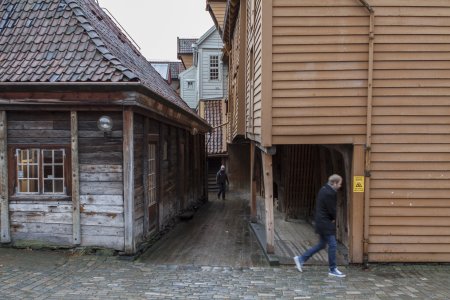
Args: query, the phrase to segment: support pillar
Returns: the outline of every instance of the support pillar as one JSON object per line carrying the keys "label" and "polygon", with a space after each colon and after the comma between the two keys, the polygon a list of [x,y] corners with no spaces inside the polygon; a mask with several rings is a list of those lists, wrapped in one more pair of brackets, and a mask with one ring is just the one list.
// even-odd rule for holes
{"label": "support pillar", "polygon": [[81,233],[80,210],[80,195],[79,172],[78,145],[78,116],[76,111],[71,111],[71,159],[72,181],[72,202],[73,210],[72,208],[73,228],[73,245],[81,245]]}
{"label": "support pillar", "polygon": [[8,186],[8,166],[7,143],[7,122],[6,111],[1,111],[0,114],[0,209],[1,213],[0,218],[0,226],[1,230],[0,241],[2,243],[7,243],[11,242],[10,230],[9,211]]}
{"label": "support pillar", "polygon": [[272,155],[266,154],[265,152],[261,152],[262,156],[263,174],[264,182],[265,204],[265,219],[266,241],[267,243],[266,248],[266,252],[270,254],[274,254],[274,222],[273,199],[273,176],[272,159]]}

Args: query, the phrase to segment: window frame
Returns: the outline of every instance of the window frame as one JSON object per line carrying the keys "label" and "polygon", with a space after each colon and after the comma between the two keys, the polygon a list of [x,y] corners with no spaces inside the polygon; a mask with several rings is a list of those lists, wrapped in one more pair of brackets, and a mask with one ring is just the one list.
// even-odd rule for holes
{"label": "window frame", "polygon": [[[186,80],[186,90],[194,90],[195,82],[195,80]],[[190,85],[191,83],[191,87]]]}
{"label": "window frame", "polygon": [[[66,199],[71,197],[72,193],[71,158],[71,146],[62,144],[47,145],[17,144],[8,145],[8,174],[9,172],[8,181],[8,185],[9,194],[12,199],[22,199],[43,200],[47,198],[50,199]],[[18,164],[17,150],[31,150],[34,149],[38,150],[38,188],[39,192],[17,192],[18,180]],[[63,163],[63,193],[44,193],[44,183],[46,178],[43,177],[44,171],[44,162],[43,151],[47,150],[64,150]]]}
{"label": "window frame", "polygon": [[[210,56],[209,54],[209,80],[212,81],[219,81],[220,79],[220,64],[219,55],[215,54],[211,54]],[[218,73],[216,74],[217,78],[212,78],[213,72]],[[213,67],[213,58],[217,61]]]}

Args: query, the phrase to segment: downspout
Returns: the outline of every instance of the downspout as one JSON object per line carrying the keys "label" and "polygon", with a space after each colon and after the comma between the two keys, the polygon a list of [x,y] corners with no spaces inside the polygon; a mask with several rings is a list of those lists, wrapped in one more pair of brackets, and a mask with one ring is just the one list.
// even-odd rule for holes
{"label": "downspout", "polygon": [[364,207],[364,218],[363,247],[363,261],[364,267],[368,268],[368,258],[369,236],[370,193],[371,160],[372,125],[373,93],[373,76],[374,54],[375,35],[374,31],[375,11],[365,0],[359,0],[366,8],[369,12],[370,16],[369,23],[369,47],[368,70],[368,82],[367,105],[366,131],[365,160],[365,184]]}

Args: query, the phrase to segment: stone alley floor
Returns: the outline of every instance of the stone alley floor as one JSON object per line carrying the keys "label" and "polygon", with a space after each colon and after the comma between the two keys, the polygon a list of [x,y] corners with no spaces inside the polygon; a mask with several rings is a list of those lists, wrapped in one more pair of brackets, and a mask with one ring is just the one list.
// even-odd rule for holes
{"label": "stone alley floor", "polygon": [[[348,275],[342,279],[328,277],[326,266],[306,264],[303,273],[299,273],[293,266],[270,267],[264,260],[253,236],[249,232],[243,199],[236,198],[224,203],[213,200],[198,211],[192,220],[178,225],[137,261],[122,260],[115,256],[103,256],[72,254],[67,251],[38,251],[0,248],[0,299],[197,299],[450,299],[450,264],[373,264],[367,271],[358,266],[352,265],[339,268]],[[227,232],[240,232],[241,236],[226,236]],[[191,238],[183,237],[195,233]]]}

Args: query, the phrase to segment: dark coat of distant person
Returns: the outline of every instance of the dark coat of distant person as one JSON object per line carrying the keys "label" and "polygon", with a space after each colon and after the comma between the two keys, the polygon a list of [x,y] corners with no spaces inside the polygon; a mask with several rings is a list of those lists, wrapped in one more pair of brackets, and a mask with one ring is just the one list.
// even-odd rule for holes
{"label": "dark coat of distant person", "polygon": [[325,184],[318,192],[316,208],[315,223],[316,221],[315,228],[317,233],[323,235],[336,235],[336,226],[335,222],[336,218],[337,193],[329,184]]}

